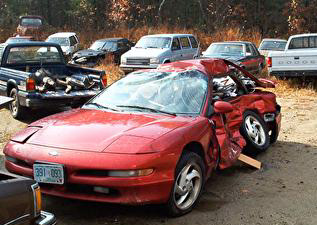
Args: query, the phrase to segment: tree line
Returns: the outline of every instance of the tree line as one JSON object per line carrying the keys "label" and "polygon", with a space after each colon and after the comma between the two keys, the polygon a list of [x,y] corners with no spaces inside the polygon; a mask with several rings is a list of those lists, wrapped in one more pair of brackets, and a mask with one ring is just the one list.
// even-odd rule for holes
{"label": "tree line", "polygon": [[317,0],[207,0],[0,0],[0,29],[13,29],[17,24],[19,15],[39,15],[43,16],[47,24],[53,27],[65,27],[77,30],[85,30],[98,31],[108,29],[113,29],[124,26],[128,28],[132,28],[146,26],[157,26],[162,24],[170,26],[175,26],[200,29],[209,34],[221,29],[236,27],[245,31],[254,30],[260,32],[262,36],[285,36],[290,34],[308,32],[316,32],[317,26]]}

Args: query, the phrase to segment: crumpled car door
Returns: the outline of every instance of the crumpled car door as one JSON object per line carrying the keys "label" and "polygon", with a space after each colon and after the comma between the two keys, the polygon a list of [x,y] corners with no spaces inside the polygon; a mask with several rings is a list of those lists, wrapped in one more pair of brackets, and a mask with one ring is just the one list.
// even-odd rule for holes
{"label": "crumpled car door", "polygon": [[241,114],[239,110],[234,110],[234,111],[225,115],[223,114],[215,114],[212,118],[215,125],[216,135],[218,143],[220,147],[221,157],[219,165],[219,169],[224,169],[229,167],[233,165],[237,160],[243,148],[246,144],[245,140],[241,135],[239,131],[240,126],[243,118],[240,114]]}

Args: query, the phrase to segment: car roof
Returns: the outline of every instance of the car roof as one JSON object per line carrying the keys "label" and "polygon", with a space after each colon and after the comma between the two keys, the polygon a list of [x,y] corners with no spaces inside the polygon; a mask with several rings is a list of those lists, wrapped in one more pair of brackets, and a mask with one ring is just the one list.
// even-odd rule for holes
{"label": "car roof", "polygon": [[50,47],[48,46],[54,47],[58,47],[56,48],[60,49],[60,45],[55,43],[49,42],[33,41],[31,42],[17,43],[7,44],[3,44],[6,45],[8,47],[18,47],[33,46],[37,46]]}
{"label": "car roof", "polygon": [[231,62],[227,60],[218,58],[210,58],[208,59],[197,59],[180,61],[164,64],[159,65],[157,69],[153,69],[148,71],[165,72],[182,72],[192,70],[198,70],[202,72],[207,76],[216,77],[221,77],[225,76],[229,74],[232,68],[238,68],[244,75],[248,77],[252,80],[260,87],[273,87],[275,86],[273,82],[265,79],[259,79],[245,70]]}
{"label": "car roof", "polygon": [[254,44],[252,42],[244,41],[225,41],[223,42],[215,42],[211,44]]}
{"label": "car roof", "polygon": [[169,37],[173,38],[173,37],[188,36],[194,36],[191,34],[154,34],[150,35],[146,35],[142,37]]}
{"label": "car roof", "polygon": [[312,36],[317,36],[317,33],[307,33],[303,34],[299,34],[290,36],[289,38],[303,37]]}
{"label": "car roof", "polygon": [[261,42],[266,41],[281,41],[286,42],[288,41],[284,39],[272,38],[265,38],[261,40],[263,41]]}
{"label": "car roof", "polygon": [[102,42],[103,40],[103,42],[110,41],[115,41],[124,40],[128,40],[125,38],[106,38],[102,39],[95,40],[98,41]]}
{"label": "car roof", "polygon": [[76,33],[74,32],[60,32],[53,34],[48,37],[68,37],[76,35]]}

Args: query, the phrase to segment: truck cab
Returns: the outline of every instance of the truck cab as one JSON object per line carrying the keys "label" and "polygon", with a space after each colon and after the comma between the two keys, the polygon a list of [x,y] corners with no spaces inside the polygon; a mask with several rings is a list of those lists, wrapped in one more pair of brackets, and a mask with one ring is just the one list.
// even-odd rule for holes
{"label": "truck cab", "polygon": [[306,34],[294,35],[289,38],[284,51],[278,52],[270,52],[267,59],[268,63],[269,73],[274,76],[281,77],[305,77],[316,76],[317,72],[316,64],[317,62],[317,34],[312,33],[310,34]]}

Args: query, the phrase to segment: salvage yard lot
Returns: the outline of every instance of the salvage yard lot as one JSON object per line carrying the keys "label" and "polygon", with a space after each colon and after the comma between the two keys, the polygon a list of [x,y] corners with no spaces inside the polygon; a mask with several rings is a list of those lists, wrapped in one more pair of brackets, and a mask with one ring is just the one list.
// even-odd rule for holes
{"label": "salvage yard lot", "polygon": [[[160,206],[143,206],[135,207],[70,200],[46,196],[44,198],[44,208],[55,214],[60,225],[87,224],[138,224],[142,225],[149,224],[196,224],[233,225],[256,224],[285,225],[300,224],[304,225],[317,224],[317,199],[316,190],[317,182],[316,178],[317,172],[317,93],[310,90],[297,90],[286,87],[284,81],[282,86],[277,88],[278,101],[282,108],[282,129],[277,143],[270,147],[267,152],[261,154],[256,158],[263,163],[263,168],[257,171],[243,164],[238,164],[234,167],[214,174],[207,183],[200,202],[192,212],[180,218],[168,218],[164,215]],[[35,113],[26,121],[22,122],[13,120],[8,110],[0,110],[0,150],[11,135],[25,127],[27,123],[43,117],[43,113]],[[3,170],[3,161],[1,157],[0,162]]]}

